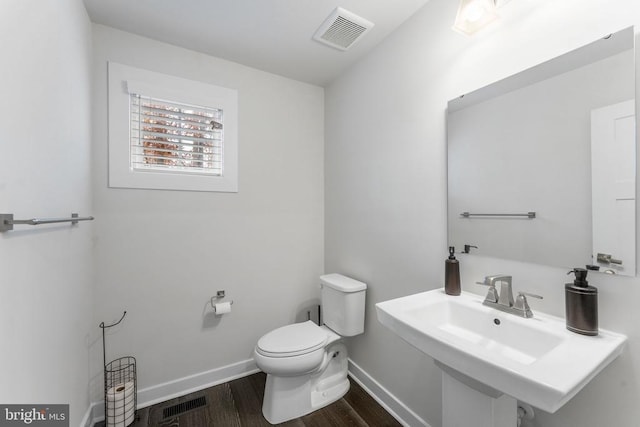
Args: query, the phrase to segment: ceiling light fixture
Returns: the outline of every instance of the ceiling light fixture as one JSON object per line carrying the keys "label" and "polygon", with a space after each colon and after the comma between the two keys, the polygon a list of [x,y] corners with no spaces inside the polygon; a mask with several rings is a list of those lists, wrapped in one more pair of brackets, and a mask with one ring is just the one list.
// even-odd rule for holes
{"label": "ceiling light fixture", "polygon": [[495,0],[461,0],[458,10],[455,22],[452,28],[456,31],[466,35],[472,35],[500,17],[497,13]]}

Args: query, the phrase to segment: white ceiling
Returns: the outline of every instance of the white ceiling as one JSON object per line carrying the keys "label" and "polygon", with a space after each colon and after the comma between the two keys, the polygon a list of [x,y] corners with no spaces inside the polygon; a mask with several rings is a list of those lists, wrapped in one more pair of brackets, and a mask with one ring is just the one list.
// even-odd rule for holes
{"label": "white ceiling", "polygon": [[[92,22],[101,24],[236,62],[259,69],[317,85],[325,85],[362,57],[425,4],[427,0],[176,0],[83,0]],[[337,50],[312,40],[312,35],[337,5],[374,23],[374,27],[346,52]]]}

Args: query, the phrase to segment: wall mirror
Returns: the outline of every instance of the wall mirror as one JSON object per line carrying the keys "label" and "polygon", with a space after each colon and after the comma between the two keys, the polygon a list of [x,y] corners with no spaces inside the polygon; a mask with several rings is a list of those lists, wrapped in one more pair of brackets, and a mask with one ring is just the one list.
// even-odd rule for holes
{"label": "wall mirror", "polygon": [[466,245],[478,246],[471,254],[570,268],[588,265],[605,273],[635,276],[636,138],[634,29],[631,27],[449,102],[447,116],[448,164],[448,241],[458,252]]}

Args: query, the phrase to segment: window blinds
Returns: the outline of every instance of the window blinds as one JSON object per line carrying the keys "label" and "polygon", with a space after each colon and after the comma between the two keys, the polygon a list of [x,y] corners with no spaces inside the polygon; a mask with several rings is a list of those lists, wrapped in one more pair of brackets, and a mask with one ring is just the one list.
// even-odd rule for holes
{"label": "window blinds", "polygon": [[223,110],[214,108],[189,105],[130,93],[130,108],[131,168],[140,171],[158,171],[223,176]]}

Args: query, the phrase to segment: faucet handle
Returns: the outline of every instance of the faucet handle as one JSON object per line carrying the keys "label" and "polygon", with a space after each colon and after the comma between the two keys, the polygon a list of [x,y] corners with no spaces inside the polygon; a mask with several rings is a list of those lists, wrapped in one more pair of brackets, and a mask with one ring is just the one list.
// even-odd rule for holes
{"label": "faucet handle", "polygon": [[519,291],[514,305],[514,309],[522,312],[525,318],[530,318],[534,316],[530,308],[527,300],[527,296],[538,299],[543,299],[543,297],[539,295],[526,292]]}
{"label": "faucet handle", "polygon": [[476,282],[476,284],[490,287],[485,298],[485,302],[497,303],[499,297],[497,291],[495,287],[495,282],[487,279],[490,279],[487,276],[483,282]]}
{"label": "faucet handle", "polygon": [[543,299],[543,296],[540,296],[540,295],[527,292],[519,291],[518,294],[520,296],[526,297],[527,296],[538,299]]}

